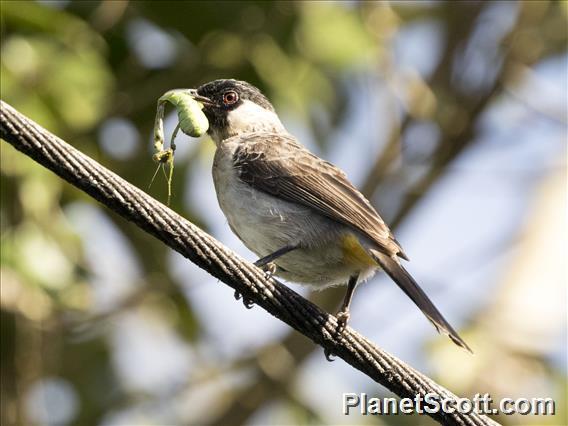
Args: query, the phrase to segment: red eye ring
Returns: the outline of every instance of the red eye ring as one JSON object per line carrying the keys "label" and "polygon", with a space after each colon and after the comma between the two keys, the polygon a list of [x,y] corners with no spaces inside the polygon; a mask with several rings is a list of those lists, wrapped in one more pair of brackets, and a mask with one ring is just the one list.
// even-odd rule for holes
{"label": "red eye ring", "polygon": [[226,105],[231,105],[237,102],[239,98],[237,92],[233,91],[229,91],[223,94],[223,103]]}

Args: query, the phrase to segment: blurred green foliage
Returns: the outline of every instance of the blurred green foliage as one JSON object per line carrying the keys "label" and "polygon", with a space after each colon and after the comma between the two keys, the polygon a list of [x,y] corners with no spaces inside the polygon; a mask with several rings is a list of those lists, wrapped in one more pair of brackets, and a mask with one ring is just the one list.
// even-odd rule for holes
{"label": "blurred green foliage", "polygon": [[[248,2],[108,1],[1,1],[1,98],[139,187],[146,188],[153,170],[150,141],[157,98],[172,87],[192,87],[215,78],[228,77],[250,81],[267,93],[280,111],[300,123],[322,151],[330,150],[330,136],[349,119],[350,92],[362,76],[383,82],[393,104],[388,117],[381,117],[382,135],[367,135],[383,145],[364,181],[364,191],[372,198],[388,184],[395,189],[384,197],[400,208],[392,221],[399,224],[462,152],[476,142],[477,122],[504,90],[520,80],[523,70],[566,51],[566,2],[518,2],[518,14],[510,28],[484,48],[498,52],[481,84],[465,84],[455,65],[484,22],[480,17],[493,13],[501,19],[509,10],[491,12],[494,2]],[[184,345],[199,348],[204,335],[199,315],[168,267],[168,249],[107,211],[101,213],[124,240],[139,270],[132,287],[104,309],[97,311],[96,272],[85,250],[86,243],[69,217],[69,209],[84,204],[97,209],[96,203],[3,143],[0,147],[1,163],[1,350],[2,425],[41,423],[41,419],[84,425],[119,422],[121,412],[130,421],[180,424],[196,420],[173,411],[164,401],[206,387],[206,383],[187,384],[173,396],[147,393],[126,382],[117,363],[116,324],[124,313],[132,313],[167,326]],[[291,383],[314,347],[291,333],[276,343],[206,372],[204,383],[242,371],[250,373],[247,381],[212,389],[220,403],[200,419],[207,424],[242,424],[281,403],[285,408],[284,419],[311,425],[329,420],[325,413],[295,398]],[[416,23],[432,23],[442,36],[439,58],[431,75],[398,67],[393,39]],[[405,154],[401,142],[408,127],[426,121],[433,122],[441,135],[427,159],[426,173],[402,192],[395,182],[414,182],[401,163]],[[67,406],[69,414],[60,418],[33,412],[28,392],[38,381],[60,376],[70,383],[78,402]],[[212,147],[202,143],[177,164],[172,208],[205,228],[208,221],[183,197],[190,183],[182,177],[211,157]],[[120,158],[101,143],[103,127],[116,117],[127,121],[135,127],[134,148]],[[416,424],[424,419],[407,417],[361,420],[390,424]],[[564,375],[550,369],[542,356],[534,362],[559,384],[566,384]],[[339,293],[331,290],[317,301],[332,311]],[[165,185],[154,185],[149,192],[165,201]],[[519,418],[502,418],[503,423],[520,423]],[[211,367],[203,359],[191,362]]]}

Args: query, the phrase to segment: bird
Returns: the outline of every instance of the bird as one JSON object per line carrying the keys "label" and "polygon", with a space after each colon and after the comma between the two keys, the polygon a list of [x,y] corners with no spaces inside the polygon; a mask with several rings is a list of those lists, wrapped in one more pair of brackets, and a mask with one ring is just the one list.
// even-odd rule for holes
{"label": "bird", "polygon": [[344,330],[350,318],[350,305],[356,287],[382,269],[415,304],[440,333],[445,334],[456,344],[471,353],[471,349],[446,320],[400,261],[408,259],[400,244],[373,206],[356,188],[341,169],[311,152],[287,131],[270,101],[258,88],[244,81],[232,79],[218,79],[188,90],[193,99],[203,105],[202,111],[209,122],[208,134],[216,146],[212,168],[213,179],[218,202],[232,232],[259,258],[255,263],[270,276],[274,274],[286,280],[320,289],[332,286],[347,285],[345,296],[336,317],[339,331]]}

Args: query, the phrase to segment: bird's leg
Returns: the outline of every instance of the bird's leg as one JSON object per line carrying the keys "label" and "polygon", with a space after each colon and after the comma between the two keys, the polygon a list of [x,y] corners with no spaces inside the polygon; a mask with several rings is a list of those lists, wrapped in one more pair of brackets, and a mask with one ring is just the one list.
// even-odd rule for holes
{"label": "bird's leg", "polygon": [[254,264],[259,267],[262,267],[276,259],[293,250],[298,248],[298,245],[287,245],[272,253],[257,260]]}
{"label": "bird's leg", "polygon": [[354,292],[358,281],[359,275],[355,275],[350,277],[347,288],[341,308],[336,316],[338,321],[338,327],[337,331],[340,333],[344,330],[349,320],[350,316],[349,309]]}
{"label": "bird's leg", "polygon": [[267,278],[270,278],[276,271],[277,266],[273,261],[287,253],[298,248],[298,245],[287,245],[272,253],[257,260],[254,264],[258,267],[262,268],[265,272]]}
{"label": "bird's leg", "polygon": [[[271,278],[276,271],[277,266],[272,261],[285,254],[297,248],[297,245],[287,245],[268,255],[257,260],[254,264],[259,267],[265,271],[265,275],[267,279]],[[234,296],[236,300],[240,300],[242,297],[245,307],[248,309],[252,308],[253,302],[249,299],[245,298],[237,291],[235,291]]]}
{"label": "bird's leg", "polygon": [[[349,278],[348,285],[344,298],[342,305],[336,316],[338,323],[336,331],[339,337],[346,327],[350,317],[349,309],[352,298],[356,287],[358,282],[359,275],[354,275]],[[328,362],[334,361],[333,357],[334,355],[328,348],[324,349],[324,354]]]}

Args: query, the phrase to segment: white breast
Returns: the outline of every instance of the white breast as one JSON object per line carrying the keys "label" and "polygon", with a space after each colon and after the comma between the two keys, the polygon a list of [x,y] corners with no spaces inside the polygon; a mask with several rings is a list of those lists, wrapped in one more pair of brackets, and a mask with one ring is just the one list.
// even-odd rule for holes
{"label": "white breast", "polygon": [[267,255],[290,243],[296,243],[302,236],[298,229],[297,223],[290,223],[299,216],[308,217],[310,213],[309,209],[299,205],[294,205],[257,190],[240,180],[233,166],[233,156],[239,142],[242,143],[239,138],[224,140],[217,149],[213,166],[213,177],[219,204],[228,221],[231,228],[249,249],[261,256]]}

